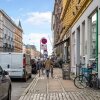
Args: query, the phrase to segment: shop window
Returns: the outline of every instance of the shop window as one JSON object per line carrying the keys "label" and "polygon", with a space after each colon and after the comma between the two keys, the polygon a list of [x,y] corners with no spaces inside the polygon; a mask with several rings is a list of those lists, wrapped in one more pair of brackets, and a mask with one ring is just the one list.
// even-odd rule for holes
{"label": "shop window", "polygon": [[96,13],[94,14],[90,17],[90,29],[89,27],[90,31],[90,58],[96,58]]}

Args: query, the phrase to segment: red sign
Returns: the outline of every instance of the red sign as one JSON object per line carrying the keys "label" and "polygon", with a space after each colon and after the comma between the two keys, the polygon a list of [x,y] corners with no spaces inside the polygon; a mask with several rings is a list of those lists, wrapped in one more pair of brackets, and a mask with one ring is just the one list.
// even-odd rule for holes
{"label": "red sign", "polygon": [[47,39],[46,38],[42,38],[41,40],[42,44],[46,44],[47,43]]}

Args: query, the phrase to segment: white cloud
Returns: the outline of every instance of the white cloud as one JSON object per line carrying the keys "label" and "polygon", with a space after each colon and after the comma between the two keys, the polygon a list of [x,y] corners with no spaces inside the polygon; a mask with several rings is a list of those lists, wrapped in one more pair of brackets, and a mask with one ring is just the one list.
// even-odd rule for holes
{"label": "white cloud", "polygon": [[45,37],[47,39],[47,43],[48,53],[51,54],[52,52],[52,43],[49,41],[53,41],[51,40],[52,38],[53,37],[49,35],[49,37],[47,33],[42,33],[44,34],[38,33],[32,33],[30,34],[24,34],[23,38],[23,42],[26,44],[34,44],[36,46],[37,50],[41,51],[40,50],[40,41],[42,37]]}
{"label": "white cloud", "polygon": [[47,11],[49,12],[32,12],[27,14],[28,18],[27,17],[26,22],[28,22],[28,23],[37,25],[47,23],[51,23],[51,12]]}

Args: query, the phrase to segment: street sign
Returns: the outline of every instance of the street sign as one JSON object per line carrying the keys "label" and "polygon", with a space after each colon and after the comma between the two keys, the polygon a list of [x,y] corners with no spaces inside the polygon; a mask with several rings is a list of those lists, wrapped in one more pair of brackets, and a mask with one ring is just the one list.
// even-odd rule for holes
{"label": "street sign", "polygon": [[46,44],[47,43],[47,39],[46,38],[42,38],[41,40],[42,44]]}
{"label": "street sign", "polygon": [[45,50],[44,54],[48,54],[47,50],[46,52]]}
{"label": "street sign", "polygon": [[41,44],[41,49],[43,50],[47,50],[47,44]]}

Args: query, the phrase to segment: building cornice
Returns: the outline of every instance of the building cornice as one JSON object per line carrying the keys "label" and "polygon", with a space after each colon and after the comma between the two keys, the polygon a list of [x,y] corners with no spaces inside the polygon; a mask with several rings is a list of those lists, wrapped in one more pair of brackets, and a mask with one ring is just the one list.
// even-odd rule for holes
{"label": "building cornice", "polygon": [[9,20],[12,24],[14,26],[21,30],[23,33],[23,30],[18,26],[16,24],[7,14],[4,10],[0,9],[0,11],[3,15],[3,16]]}
{"label": "building cornice", "polygon": [[[72,26],[78,21],[79,18],[81,17],[84,12],[87,8],[89,6],[93,0],[84,0],[82,1],[81,5],[78,11],[78,10],[75,15],[72,16],[73,11],[75,11],[75,9],[72,11],[71,9],[70,11],[66,14],[67,9],[70,9],[68,7],[70,7],[70,2],[71,0],[69,0],[69,2],[67,2],[65,7],[64,12],[61,18],[61,20],[63,22],[63,26],[65,26],[65,29],[63,31],[61,31],[61,33],[60,33],[60,38],[58,39],[58,42],[57,42],[59,44],[63,40],[63,38],[65,36],[65,33],[66,35],[69,34],[69,32],[72,32],[70,31]],[[74,5],[76,8],[77,4]],[[82,4],[82,3],[84,3]],[[73,7],[73,5],[72,6]],[[66,6],[68,6],[66,7]],[[70,13],[68,14],[68,13]],[[71,15],[70,15],[71,14]],[[69,15],[70,15],[70,16]]]}
{"label": "building cornice", "polygon": [[70,4],[71,0],[67,0],[66,5],[65,3],[65,7],[61,14],[60,19],[63,20],[65,16],[67,10]]}

